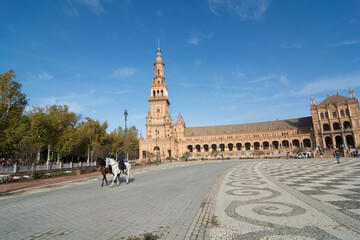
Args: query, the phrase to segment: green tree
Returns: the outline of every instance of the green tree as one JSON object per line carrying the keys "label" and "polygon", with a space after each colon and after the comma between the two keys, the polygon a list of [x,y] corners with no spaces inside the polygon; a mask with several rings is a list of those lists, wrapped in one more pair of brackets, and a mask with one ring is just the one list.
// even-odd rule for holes
{"label": "green tree", "polygon": [[88,157],[88,161],[93,161],[94,151],[98,148],[96,147],[101,146],[105,144],[108,137],[106,131],[108,125],[106,121],[102,124],[97,120],[96,121],[86,116],[85,121],[80,122],[78,132],[79,130],[79,136],[81,139],[80,145],[85,146],[87,147]]}
{"label": "green tree", "polygon": [[28,101],[25,94],[21,92],[22,85],[16,80],[16,76],[13,70],[10,70],[4,74],[0,74],[0,140],[0,157],[13,158],[15,155],[15,151],[21,140],[24,134],[24,128],[26,127],[21,121],[21,116],[26,105],[27,105]]}

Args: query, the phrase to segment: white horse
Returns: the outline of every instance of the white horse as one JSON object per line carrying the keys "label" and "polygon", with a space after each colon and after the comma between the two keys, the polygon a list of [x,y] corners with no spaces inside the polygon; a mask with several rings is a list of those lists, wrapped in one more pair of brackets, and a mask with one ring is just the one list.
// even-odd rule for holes
{"label": "white horse", "polygon": [[[117,180],[117,185],[120,185],[120,177],[121,171],[119,168],[119,163],[113,158],[106,158],[106,166],[111,165],[112,169],[112,172],[114,176],[111,186],[112,188],[116,178]],[[127,175],[126,180],[127,183],[129,183],[131,176],[131,167],[130,163],[126,162],[124,162],[126,169],[124,169],[124,173],[128,174]]]}
{"label": "white horse", "polygon": [[[131,165],[130,163],[126,161],[125,163],[124,161],[125,169],[123,169],[124,173],[127,174],[126,179],[127,184],[128,184],[131,178]],[[120,170],[121,169],[120,171],[122,170],[120,166]]]}
{"label": "white horse", "polygon": [[108,158],[107,156],[106,161],[106,166],[111,166],[113,175],[114,175],[113,180],[111,186],[112,188],[116,179],[117,179],[117,185],[120,185],[120,174],[121,172],[119,168],[118,163],[115,159],[111,158]]}

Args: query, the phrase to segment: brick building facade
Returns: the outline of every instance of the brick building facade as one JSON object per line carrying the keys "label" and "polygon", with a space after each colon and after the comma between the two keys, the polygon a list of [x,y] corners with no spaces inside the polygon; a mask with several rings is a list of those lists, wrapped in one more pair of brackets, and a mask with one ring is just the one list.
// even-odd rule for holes
{"label": "brick building facade", "polygon": [[150,107],[146,120],[146,134],[145,138],[140,134],[139,156],[141,161],[153,161],[157,158],[165,161],[171,157],[177,159],[184,156],[200,159],[213,158],[235,158],[283,156],[296,152],[320,148],[344,146],[346,148],[360,145],[360,117],[359,104],[352,89],[350,89],[350,99],[339,95],[329,96],[319,104],[315,105],[315,99],[311,96],[311,117],[307,117],[257,123],[218,126],[198,127],[186,127],[185,122],[180,113],[174,124],[169,111],[170,102],[168,98],[168,89],[165,82],[164,69],[165,64],[162,59],[160,47],[158,48],[154,65],[155,74],[150,87],[152,93],[148,99]]}

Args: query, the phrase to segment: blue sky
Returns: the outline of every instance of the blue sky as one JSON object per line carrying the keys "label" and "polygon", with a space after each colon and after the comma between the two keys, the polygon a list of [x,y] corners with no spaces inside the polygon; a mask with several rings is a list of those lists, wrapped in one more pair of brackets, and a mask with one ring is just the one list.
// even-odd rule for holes
{"label": "blue sky", "polygon": [[29,100],[29,105],[69,105],[72,111],[109,124],[108,132],[120,126],[124,127],[124,109],[128,111],[128,126],[135,125],[144,135],[146,117],[149,107],[147,99],[150,95],[150,85],[154,75],[154,62],[159,39],[165,66],[165,80],[169,88],[170,110],[174,123],[180,111],[188,127],[237,124],[310,116],[310,96],[314,96],[316,103],[320,103],[329,94],[333,95],[338,93],[349,98],[350,85],[354,89],[356,98],[360,96],[360,1],[354,0],[202,0],[169,1],[161,0],[144,1],[126,0],[65,0],[61,1],[41,0],[1,0],[0,5],[0,72],[7,72],[10,68],[15,71]]}

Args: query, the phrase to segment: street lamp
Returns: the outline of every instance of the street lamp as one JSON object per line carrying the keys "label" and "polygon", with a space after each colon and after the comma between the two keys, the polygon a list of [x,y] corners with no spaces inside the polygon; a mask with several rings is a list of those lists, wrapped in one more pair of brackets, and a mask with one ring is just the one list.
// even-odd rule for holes
{"label": "street lamp", "polygon": [[124,113],[125,119],[125,157],[124,159],[126,163],[127,159],[127,151],[126,144],[127,140],[126,142],[127,136],[127,125],[126,127],[128,113],[126,109],[125,109]]}
{"label": "street lamp", "polygon": [[156,128],[156,165],[158,165],[159,164],[158,159],[158,151],[159,153],[158,140],[157,142],[158,138],[158,131]]}

